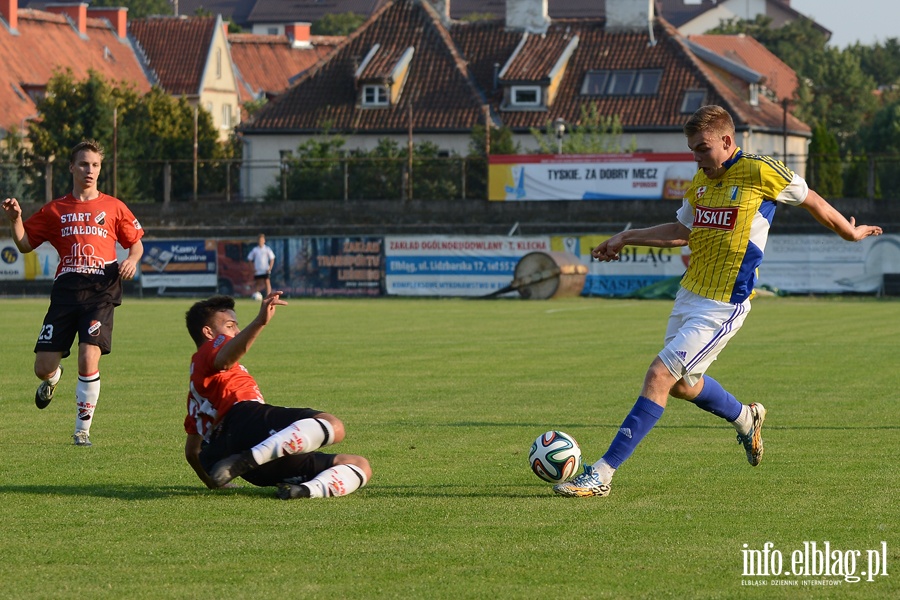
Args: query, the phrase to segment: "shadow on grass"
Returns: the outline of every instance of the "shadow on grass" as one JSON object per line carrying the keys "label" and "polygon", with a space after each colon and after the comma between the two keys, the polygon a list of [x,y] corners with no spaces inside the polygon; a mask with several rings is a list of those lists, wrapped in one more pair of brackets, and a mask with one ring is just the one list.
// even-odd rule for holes
{"label": "shadow on grass", "polygon": [[87,485],[0,485],[0,494],[30,494],[42,496],[90,496],[123,500],[136,500],[140,501],[172,498],[179,497],[191,497],[231,495],[235,493],[259,495],[272,495],[274,488],[241,487],[213,490],[195,486],[156,486],[120,484],[116,485],[99,484]]}
{"label": "shadow on grass", "polygon": [[[140,485],[134,487],[123,484],[114,486],[104,485],[47,486],[43,485],[0,485],[0,494],[29,494],[43,496],[69,496],[76,497],[89,496],[128,501],[142,501],[163,499],[200,497],[205,496],[211,497],[237,494],[264,497],[273,497],[275,488],[241,487],[217,490],[211,490],[190,486],[167,486],[159,487]],[[495,485],[481,489],[468,485],[441,484],[424,486],[406,485],[375,485],[364,488],[364,495],[373,498],[383,497],[394,498],[476,498],[480,497],[491,498],[560,498],[551,492],[549,486]]]}

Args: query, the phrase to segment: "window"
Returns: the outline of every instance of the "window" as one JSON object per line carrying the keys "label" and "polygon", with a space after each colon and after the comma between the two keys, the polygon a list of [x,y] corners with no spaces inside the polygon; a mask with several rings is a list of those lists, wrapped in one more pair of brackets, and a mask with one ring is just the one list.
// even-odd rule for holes
{"label": "window", "polygon": [[232,106],[229,104],[224,104],[222,107],[222,128],[226,129],[230,129],[232,126]]}
{"label": "window", "polygon": [[581,95],[596,96],[655,95],[658,91],[662,75],[662,69],[645,69],[641,70],[605,70],[587,71],[581,89]]}
{"label": "window", "polygon": [[581,93],[583,95],[604,95],[609,75],[609,71],[588,71],[585,76],[582,86]]}
{"label": "window", "polygon": [[384,106],[388,105],[388,96],[386,88],[380,85],[365,85],[363,88],[363,100],[362,104],[365,106]]}
{"label": "window", "polygon": [[541,105],[541,91],[539,86],[514,86],[511,90],[511,104],[515,106],[519,106],[536,107]]}
{"label": "window", "polygon": [[655,95],[658,90],[662,74],[662,70],[642,70],[637,73],[634,85],[633,95]]}
{"label": "window", "polygon": [[222,53],[221,48],[216,48],[216,78],[221,80],[222,74]]}
{"label": "window", "polygon": [[686,90],[684,94],[681,109],[681,114],[691,114],[705,104],[706,94],[705,90],[695,90]]}
{"label": "window", "polygon": [[627,71],[613,71],[610,76],[610,79],[607,90],[607,95],[629,95],[631,89],[636,76],[636,71],[625,70]]}

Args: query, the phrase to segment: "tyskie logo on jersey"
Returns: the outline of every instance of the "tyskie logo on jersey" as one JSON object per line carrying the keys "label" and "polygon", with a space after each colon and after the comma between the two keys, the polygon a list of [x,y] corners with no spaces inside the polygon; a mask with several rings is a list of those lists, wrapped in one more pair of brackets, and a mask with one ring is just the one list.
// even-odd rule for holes
{"label": "tyskie logo on jersey", "polygon": [[734,230],[738,213],[738,207],[711,208],[698,205],[695,210],[693,228],[704,228],[733,231]]}

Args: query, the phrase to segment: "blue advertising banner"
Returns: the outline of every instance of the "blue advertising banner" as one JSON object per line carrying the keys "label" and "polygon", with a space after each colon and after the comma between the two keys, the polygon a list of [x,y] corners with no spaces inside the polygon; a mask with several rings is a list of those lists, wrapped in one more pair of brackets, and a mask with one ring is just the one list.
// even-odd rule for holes
{"label": "blue advertising banner", "polygon": [[287,240],[288,275],[284,290],[290,296],[335,297],[363,297],[380,296],[384,294],[383,270],[384,260],[384,240],[380,237],[311,237],[307,238],[291,238]]}
{"label": "blue advertising banner", "polygon": [[216,244],[215,240],[143,240],[144,252],[141,262],[141,279],[143,288],[207,288],[216,289],[217,283]]}

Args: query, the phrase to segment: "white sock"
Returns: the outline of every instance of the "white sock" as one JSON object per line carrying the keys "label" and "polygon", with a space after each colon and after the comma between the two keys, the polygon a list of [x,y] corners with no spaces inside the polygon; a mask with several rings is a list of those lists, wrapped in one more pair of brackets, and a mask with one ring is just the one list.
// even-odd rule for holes
{"label": "white sock", "polygon": [[47,381],[48,381],[50,385],[57,385],[61,378],[62,372],[61,368],[58,366],[55,372],[49,377]]}
{"label": "white sock", "polygon": [[367,482],[365,475],[359,467],[345,464],[335,466],[325,470],[309,481],[301,485],[308,487],[310,491],[310,498],[321,498],[345,496],[364,486]]}
{"label": "white sock", "polygon": [[86,375],[79,374],[76,386],[76,400],[77,412],[75,426],[75,432],[83,431],[89,432],[92,422],[93,415],[99,398],[101,385],[100,380],[100,371],[92,374]]}
{"label": "white sock", "polygon": [[599,476],[602,482],[606,484],[609,484],[616,470],[609,465],[603,458],[601,458],[591,466]]}
{"label": "white sock", "polygon": [[738,418],[734,421],[732,423],[739,434],[746,435],[750,432],[753,422],[752,414],[748,405],[742,405],[742,409]]}
{"label": "white sock", "polygon": [[312,452],[331,443],[334,438],[334,432],[330,423],[323,419],[310,418],[296,421],[284,429],[272,435],[250,449],[255,461],[260,465],[288,454],[292,455]]}

